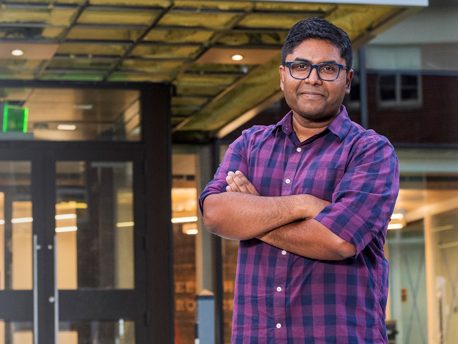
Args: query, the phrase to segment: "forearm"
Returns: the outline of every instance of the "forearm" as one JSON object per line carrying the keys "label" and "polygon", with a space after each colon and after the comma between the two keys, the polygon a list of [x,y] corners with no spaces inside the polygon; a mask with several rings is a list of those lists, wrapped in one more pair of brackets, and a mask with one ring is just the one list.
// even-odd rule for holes
{"label": "forearm", "polygon": [[267,197],[235,192],[224,192],[224,193],[209,195],[204,202],[204,223],[209,231],[222,237],[239,240],[245,240],[260,236],[273,229],[298,220],[306,218],[308,215],[307,209],[313,207],[307,203],[307,195],[295,195],[279,197]]}
{"label": "forearm", "polygon": [[308,219],[285,225],[275,229],[259,237],[259,239],[271,245],[288,251],[307,258],[323,260],[341,260],[355,255],[355,248],[353,244],[346,242],[323,225],[314,219]]}

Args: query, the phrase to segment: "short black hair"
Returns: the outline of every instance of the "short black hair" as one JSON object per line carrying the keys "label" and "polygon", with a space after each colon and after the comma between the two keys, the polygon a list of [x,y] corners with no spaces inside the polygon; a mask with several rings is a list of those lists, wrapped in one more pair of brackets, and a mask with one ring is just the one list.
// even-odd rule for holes
{"label": "short black hair", "polygon": [[336,46],[340,51],[341,57],[345,59],[348,70],[352,67],[352,47],[350,39],[345,31],[322,18],[316,17],[304,19],[295,24],[289,31],[282,48],[281,64],[284,65],[286,61],[285,60],[287,55],[293,52],[294,49],[304,41],[308,39],[318,39],[325,40]]}

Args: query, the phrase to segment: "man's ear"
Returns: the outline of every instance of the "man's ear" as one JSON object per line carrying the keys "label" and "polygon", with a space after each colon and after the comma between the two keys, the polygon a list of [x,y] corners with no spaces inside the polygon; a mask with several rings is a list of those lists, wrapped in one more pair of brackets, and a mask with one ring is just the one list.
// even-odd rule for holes
{"label": "man's ear", "polygon": [[352,68],[350,71],[347,71],[346,80],[346,91],[345,89],[346,94],[350,94],[351,86],[351,84],[353,77],[354,72]]}
{"label": "man's ear", "polygon": [[280,87],[283,92],[284,90],[284,82],[285,74],[284,76],[285,72],[284,74],[285,70],[285,67],[282,65],[279,66],[280,82]]}

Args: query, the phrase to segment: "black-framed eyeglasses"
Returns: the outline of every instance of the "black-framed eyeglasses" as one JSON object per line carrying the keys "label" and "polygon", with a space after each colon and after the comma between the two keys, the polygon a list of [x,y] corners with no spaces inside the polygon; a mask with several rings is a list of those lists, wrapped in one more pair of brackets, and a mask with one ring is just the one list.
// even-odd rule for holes
{"label": "black-framed eyeglasses", "polygon": [[307,79],[310,75],[313,69],[316,69],[319,79],[325,81],[335,81],[339,76],[341,69],[348,70],[348,68],[344,65],[332,62],[325,62],[317,64],[312,64],[307,62],[301,61],[291,61],[289,62],[285,62],[284,66],[288,67],[291,77],[295,79],[302,80]]}

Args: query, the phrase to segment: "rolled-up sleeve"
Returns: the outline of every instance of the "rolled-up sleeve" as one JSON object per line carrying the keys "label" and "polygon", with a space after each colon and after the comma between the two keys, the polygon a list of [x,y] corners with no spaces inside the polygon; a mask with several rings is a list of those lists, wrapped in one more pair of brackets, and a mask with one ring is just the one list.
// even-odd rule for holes
{"label": "rolled-up sleeve", "polygon": [[240,137],[230,144],[212,180],[207,185],[199,197],[199,205],[201,213],[203,214],[203,204],[206,197],[210,195],[225,192],[227,184],[226,179],[227,173],[230,171],[234,171],[239,170],[246,175],[247,171],[247,163],[245,142],[245,137],[246,133],[244,132]]}
{"label": "rolled-up sleeve", "polygon": [[399,169],[397,157],[391,144],[383,137],[377,135],[373,135],[360,140],[355,144],[353,157],[350,161],[344,174],[333,193],[332,202],[314,218],[344,240],[355,245],[357,254],[363,250],[375,237],[385,233],[392,213],[399,190]]}

